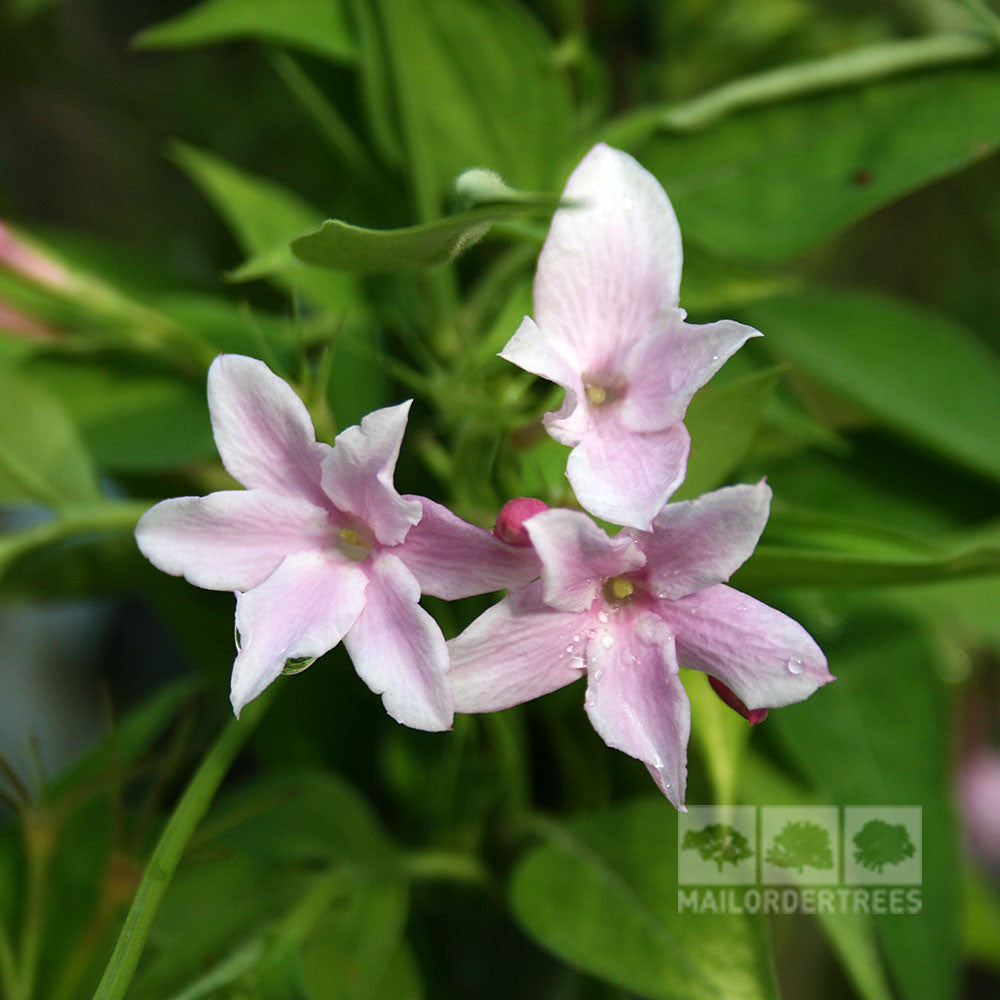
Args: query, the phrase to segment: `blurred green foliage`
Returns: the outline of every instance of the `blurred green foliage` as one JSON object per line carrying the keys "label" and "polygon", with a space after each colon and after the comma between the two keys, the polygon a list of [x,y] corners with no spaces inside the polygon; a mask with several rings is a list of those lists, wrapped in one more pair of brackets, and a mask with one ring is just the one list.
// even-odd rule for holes
{"label": "blurred green foliage", "polygon": [[[764,331],[693,400],[688,419],[694,443],[684,496],[766,475],[776,494],[772,524],[736,583],[803,621],[825,649],[839,681],[750,731],[694,677],[690,800],[777,804],[906,804],[923,806],[923,912],[912,916],[818,915],[816,919],[678,915],[675,815],[634,761],[608,751],[585,722],[578,685],[498,716],[457,718],[454,733],[434,736],[395,727],[337,649],[299,677],[282,680],[273,706],[183,857],[127,996],[140,1000],[506,997],[571,998],[860,997],[946,1000],[998,988],[998,886],[961,855],[953,776],[963,753],[997,740],[1000,651],[1000,281],[1000,16],[988,0],[683,0],[589,4],[576,0],[161,0],[124,5],[86,0],[13,0],[0,7],[0,216],[10,239],[60,266],[63,281],[0,266],[0,528],[0,594],[11,606],[101,595],[146,608],[157,623],[111,686],[112,703],[135,702],[96,749],[53,780],[20,776],[0,741],[0,993],[11,999],[91,997],[170,806],[229,709],[223,693],[233,650],[228,601],[155,574],[136,554],[129,534],[143,508],[164,497],[225,488],[203,401],[206,366],[220,350],[259,356],[298,388],[326,439],[374,407],[416,397],[396,482],[487,526],[504,500],[521,493],[570,504],[564,450],[537,427],[553,395],[494,356],[529,310],[534,259],[568,170],[601,138],[626,148],[660,179],[678,210],[687,258],[680,301],[698,322],[729,314]],[[452,636],[487,603],[427,604]],[[157,674],[156,645],[166,648],[174,681]]]}

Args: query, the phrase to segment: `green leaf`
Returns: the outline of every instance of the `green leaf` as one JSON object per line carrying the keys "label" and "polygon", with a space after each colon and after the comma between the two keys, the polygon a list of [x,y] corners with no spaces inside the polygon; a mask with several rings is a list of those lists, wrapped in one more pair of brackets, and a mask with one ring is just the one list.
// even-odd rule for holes
{"label": "green leaf", "polygon": [[58,394],[75,421],[96,462],[103,468],[123,472],[156,472],[214,456],[215,452],[203,384],[178,379],[156,372],[107,361],[97,362],[47,356],[34,359],[25,368],[32,376]]}
{"label": "green leaf", "polygon": [[927,540],[885,528],[824,515],[779,509],[773,512],[762,543],[751,558],[733,577],[734,586],[746,589],[777,586],[850,587],[920,583],[979,575],[1000,573],[1000,540],[971,534],[943,536]]}
{"label": "green leaf", "polygon": [[804,702],[775,711],[768,720],[769,731],[779,739],[789,760],[835,803],[846,805],[909,805],[922,807],[922,910],[914,915],[874,917],[892,974],[903,997],[916,999],[931,996],[945,1000],[957,996],[959,936],[956,824],[952,806],[950,737],[951,693],[940,677],[937,653],[928,636],[905,616],[872,611],[847,618],[839,630],[840,639],[823,643],[836,680]]}
{"label": "green leaf", "polygon": [[690,404],[684,421],[691,435],[692,443],[686,480],[675,496],[677,500],[696,497],[721,485],[746,455],[754,441],[763,412],[772,397],[778,381],[779,371],[772,369],[748,375],[719,386],[710,385],[697,393]]}
{"label": "green leaf", "polygon": [[548,842],[526,854],[515,870],[510,895],[515,916],[533,938],[571,964],[651,1000],[742,1000],[777,996],[762,940],[761,921],[738,915],[679,914],[677,892],[677,814],[663,799],[639,800],[588,817],[568,827],[550,826]]}
{"label": "green leaf", "polygon": [[981,870],[966,862],[962,870],[963,922],[963,940],[965,954],[974,962],[1000,972],[1000,900],[996,886]]}
{"label": "green leaf", "polygon": [[[550,43],[540,25],[523,6],[500,0],[381,0],[376,9],[384,47],[371,46],[362,56],[376,64],[366,75],[368,106],[384,137],[399,134],[412,170],[417,204],[425,221],[440,213],[440,199],[456,175],[473,166],[496,171],[514,186],[539,191],[552,185],[567,147],[572,114],[568,89],[555,66]],[[377,65],[388,66],[392,92],[381,92],[371,84],[380,81]]]}
{"label": "green leaf", "polygon": [[407,888],[400,884],[380,883],[366,885],[328,909],[317,922],[301,950],[300,961],[302,977],[311,998],[322,1000],[329,996],[330,983],[338,983],[337,1000],[418,1000],[423,994],[414,958],[403,940],[409,905]]}
{"label": "green leaf", "polygon": [[100,498],[100,491],[93,466],[75,425],[59,399],[34,380],[19,372],[6,369],[2,372],[3,390],[0,394],[0,502],[32,502],[57,507],[70,503],[86,503]]}
{"label": "green leaf", "polygon": [[338,270],[368,272],[430,268],[447,263],[482,238],[495,222],[519,216],[551,212],[554,203],[549,199],[532,208],[521,202],[480,208],[420,225],[395,230],[376,230],[360,228],[338,220],[327,220],[319,230],[299,237],[291,243],[292,250],[299,259],[307,263]]}
{"label": "green leaf", "polygon": [[659,134],[635,146],[634,152],[664,185],[676,209],[685,237],[722,253],[769,261],[780,260],[820,243],[862,217],[908,193],[992,154],[1000,144],[1000,72],[993,63],[980,66],[933,70],[744,111],[702,132],[691,134]]}
{"label": "green leaf", "polygon": [[145,29],[136,38],[134,44],[139,48],[175,49],[214,44],[237,39],[257,39],[274,44],[299,48],[338,62],[351,61],[358,54],[340,0],[205,0],[169,20]]}
{"label": "green leaf", "polygon": [[888,297],[865,293],[811,290],[753,303],[745,308],[750,321],[766,334],[765,344],[900,433],[976,471],[1000,479],[1000,360],[965,329],[939,314]]}
{"label": "green leaf", "polygon": [[[247,257],[267,260],[267,274],[276,273],[282,287],[300,291],[317,304],[341,314],[360,306],[359,292],[352,278],[332,276],[303,267],[292,256],[288,246],[292,239],[316,228],[323,220],[323,213],[280,185],[240,169],[211,154],[181,143],[171,145],[171,156],[201,190],[228,224]],[[258,267],[249,276],[256,277],[262,273]]]}

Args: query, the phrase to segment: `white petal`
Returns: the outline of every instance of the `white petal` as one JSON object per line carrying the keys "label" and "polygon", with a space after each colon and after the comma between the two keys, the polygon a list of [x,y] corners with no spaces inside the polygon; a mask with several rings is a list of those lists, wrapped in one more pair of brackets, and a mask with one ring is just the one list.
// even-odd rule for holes
{"label": "white petal", "polygon": [[357,516],[373,531],[377,540],[386,546],[400,544],[411,526],[419,521],[422,511],[418,500],[402,498],[393,485],[393,476],[412,400],[398,405],[374,411],[363,418],[360,425],[349,427],[337,436],[333,450],[323,462],[322,483],[326,494],[340,510]]}
{"label": "white petal", "polygon": [[231,699],[236,715],[279,676],[287,660],[319,657],[339,643],[348,629],[353,625],[365,603],[367,577],[356,565],[344,562],[331,555],[314,552],[299,552],[287,557],[269,578],[258,587],[237,596],[236,625],[240,640],[240,650],[233,667]]}
{"label": "white petal", "polygon": [[543,599],[552,607],[564,611],[583,611],[590,608],[604,581],[612,577],[636,571],[645,565],[645,559],[631,536],[623,535],[612,538],[590,518],[581,512],[558,508],[540,512],[524,524],[542,564]]}
{"label": "white petal", "polygon": [[320,464],[328,446],[316,442],[314,429],[306,407],[288,384],[272,372],[259,360],[238,355],[219,355],[211,365],[208,377],[208,401],[216,444],[224,465],[231,475],[247,488],[304,498],[321,507],[329,506],[320,486]]}
{"label": "white petal", "polygon": [[621,354],[622,345],[629,345],[664,325],[664,317],[677,305],[682,261],[680,232],[672,206],[658,181],[629,155],[599,143],[583,159],[569,179],[563,197],[569,204],[557,210],[540,256],[534,286],[534,318],[545,337],[580,372],[602,369]]}
{"label": "white petal", "polygon": [[690,705],[679,678],[673,638],[666,626],[650,614],[632,622],[619,621],[615,627],[593,637],[587,647],[588,682],[585,706],[594,728],[608,745],[643,761],[663,792],[678,809],[683,809],[686,781],[686,752],[690,729]]}
{"label": "white petal", "polygon": [[522,586],[539,575],[541,567],[538,557],[530,546],[518,547],[504,543],[488,531],[463,521],[442,505],[421,497],[406,497],[421,502],[423,513],[421,520],[410,529],[401,545],[393,547],[392,554],[401,559],[416,578],[423,593],[450,600]]}
{"label": "white petal", "polygon": [[779,707],[805,699],[820,686],[833,680],[822,651],[802,626],[786,615],[726,585],[717,585],[675,601],[663,603],[663,613],[676,634],[678,658],[681,666],[702,670],[718,678],[735,693],[749,709]]}
{"label": "white petal", "polygon": [[613,413],[608,418],[595,422],[569,456],[566,474],[581,505],[595,516],[611,522],[650,531],[653,519],[686,476],[690,437],[681,423],[662,431],[641,434],[626,430],[617,421]]}
{"label": "white petal", "polygon": [[628,387],[621,405],[620,418],[622,425],[634,431],[660,431],[681,421],[695,392],[709,380],[725,362],[746,340],[762,335],[753,328],[728,320],[702,325],[687,324],[681,321],[682,313],[678,312],[676,321],[666,328],[636,343],[629,352],[622,369]]}
{"label": "white petal", "polygon": [[510,707],[551,692],[581,677],[583,672],[583,652],[591,618],[587,613],[575,613],[554,610],[543,601],[539,581],[509,595],[477,618],[465,631],[447,644],[451,661],[450,674],[457,712],[490,712]]}
{"label": "white petal", "polygon": [[145,513],[136,527],[136,540],[141,552],[160,570],[186,579],[196,586],[217,590],[244,591],[254,588],[267,579],[287,555],[298,551],[320,549],[326,544],[329,529],[327,513],[306,500],[256,490],[218,492],[205,497],[184,497],[163,501]]}
{"label": "white petal", "polygon": [[444,638],[434,619],[419,606],[420,588],[414,576],[398,558],[383,551],[366,564],[369,580],[365,607],[345,639],[345,645],[359,675],[374,692],[381,695],[388,714],[403,725],[422,730],[439,731],[451,728],[453,715],[452,696],[447,678],[448,656]]}
{"label": "white petal", "polygon": [[771,497],[771,489],[763,481],[755,485],[742,484],[717,490],[694,500],[666,504],[655,519],[652,533],[632,533],[647,558],[647,579],[650,590],[658,596],[673,600],[725,581],[747,560],[754,550],[767,521]]}

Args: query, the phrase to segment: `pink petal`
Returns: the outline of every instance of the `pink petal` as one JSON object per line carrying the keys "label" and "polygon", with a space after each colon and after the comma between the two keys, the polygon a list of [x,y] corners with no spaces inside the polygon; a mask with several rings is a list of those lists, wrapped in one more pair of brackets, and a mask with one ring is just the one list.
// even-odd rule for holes
{"label": "pink petal", "polygon": [[712,689],[724,703],[746,719],[751,726],[759,724],[765,720],[769,712],[767,708],[750,709],[736,696],[734,692],[714,676],[708,675],[709,683]]}
{"label": "pink petal", "polygon": [[268,579],[258,587],[237,596],[236,625],[240,641],[240,650],[233,667],[231,699],[236,715],[280,675],[288,660],[319,657],[339,643],[348,629],[353,625],[364,605],[367,577],[356,565],[319,552],[300,552],[288,556]]}
{"label": "pink petal", "polygon": [[771,497],[771,489],[762,481],[755,485],[738,485],[717,490],[694,500],[666,504],[656,518],[651,533],[633,533],[647,558],[647,579],[649,588],[656,596],[673,600],[725,581],[752,554],[767,521]]}
{"label": "pink petal", "polygon": [[595,635],[587,644],[588,685],[585,706],[594,728],[608,745],[644,761],[661,790],[678,809],[683,809],[686,783],[686,751],[690,729],[690,705],[679,678],[673,638],[666,626],[650,614],[631,623],[621,622],[617,627]]}
{"label": "pink petal", "polygon": [[612,538],[582,512],[563,509],[553,509],[533,516],[525,525],[542,564],[542,580],[544,600],[552,607],[562,611],[582,611],[590,608],[604,581],[612,577],[639,570],[646,562],[632,536],[622,535]]}
{"label": "pink petal", "polygon": [[320,486],[320,464],[328,446],[316,442],[314,429],[306,407],[288,384],[271,372],[262,361],[239,355],[219,355],[211,365],[208,377],[208,401],[216,444],[224,465],[231,475],[247,488],[303,498],[322,508],[329,506]]}
{"label": "pink petal", "polygon": [[590,615],[553,610],[542,600],[541,583],[536,582],[509,595],[484,613],[448,645],[451,662],[450,675],[457,711],[466,713],[495,711],[513,706],[548,693],[576,680],[583,675],[583,645]]}
{"label": "pink petal", "polygon": [[421,506],[417,498],[403,499],[393,486],[393,475],[407,421],[411,400],[395,406],[376,410],[363,418],[360,425],[349,427],[337,436],[333,450],[324,459],[322,471],[323,489],[338,508],[358,517],[367,525],[382,544],[392,546],[402,542],[408,531],[421,518]]}
{"label": "pink petal", "polygon": [[669,326],[641,340],[629,352],[622,368],[628,386],[621,405],[619,420],[631,431],[655,431],[664,429],[683,420],[688,405],[694,393],[710,379],[733,353],[749,338],[762,335],[751,327],[727,320],[701,325],[683,323],[683,313],[678,310]]}
{"label": "pink petal", "polygon": [[664,317],[677,305],[682,261],[680,232],[673,209],[659,182],[629,155],[599,143],[584,158],[569,179],[563,197],[569,204],[557,210],[539,259],[534,286],[534,318],[548,342],[580,372],[601,369],[621,353],[621,345],[629,344],[664,325]]}
{"label": "pink petal", "polygon": [[196,586],[214,590],[247,591],[263,583],[288,554],[304,550],[317,550],[325,545],[330,529],[326,512],[303,499],[253,490],[217,492],[205,497],[184,497],[163,501],[146,512],[137,525],[136,538],[139,549],[158,569],[176,576],[182,576]]}
{"label": "pink petal", "polygon": [[653,433],[635,433],[624,429],[611,413],[606,418],[595,422],[568,458],[566,474],[581,505],[593,515],[608,521],[647,531],[651,529],[653,519],[683,481],[686,471],[690,440],[687,430],[680,424]]}
{"label": "pink petal", "polygon": [[448,656],[444,638],[434,619],[419,606],[420,588],[414,576],[398,558],[383,551],[367,563],[369,579],[365,608],[345,638],[345,645],[359,675],[374,692],[381,695],[388,714],[403,725],[422,730],[439,731],[451,728],[453,713],[452,698],[447,678]]}
{"label": "pink petal", "polygon": [[819,687],[833,680],[823,653],[803,627],[786,615],[725,585],[718,585],[662,605],[662,614],[675,632],[680,666],[702,670],[718,678],[750,709],[779,707],[805,699]]}
{"label": "pink petal", "polygon": [[416,500],[422,505],[423,515],[420,521],[410,529],[401,545],[393,547],[392,554],[400,559],[418,580],[421,592],[449,600],[522,586],[539,575],[541,567],[538,557],[530,547],[522,548],[505,544],[488,531],[463,521],[446,508],[426,498],[409,496],[406,500]]}

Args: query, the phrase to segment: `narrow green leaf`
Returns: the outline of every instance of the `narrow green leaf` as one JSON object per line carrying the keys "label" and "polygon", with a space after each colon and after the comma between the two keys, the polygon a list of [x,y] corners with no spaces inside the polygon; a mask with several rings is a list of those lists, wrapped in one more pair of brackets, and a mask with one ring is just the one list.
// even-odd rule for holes
{"label": "narrow green leaf", "polygon": [[0,502],[31,502],[56,507],[71,503],[84,503],[98,499],[100,492],[94,468],[76,427],[59,399],[35,381],[18,371],[6,369],[2,372],[3,388],[0,392]]}
{"label": "narrow green leaf", "polygon": [[134,45],[147,49],[174,49],[208,45],[239,39],[252,39],[299,48],[340,63],[356,58],[357,50],[340,0],[205,0],[169,20],[145,29],[136,37]]}
{"label": "narrow green leaf", "polygon": [[685,423],[691,435],[692,443],[686,479],[674,499],[686,499],[698,496],[721,485],[746,455],[754,441],[763,412],[773,394],[778,381],[779,371],[773,369],[744,376],[719,386],[710,385],[696,393],[687,411]]}
{"label": "narrow green leaf", "polygon": [[1000,573],[1000,540],[970,535],[954,535],[925,540],[886,528],[827,516],[779,510],[773,513],[762,543],[751,558],[733,577],[734,586],[751,589],[762,587],[878,587],[899,584],[912,584]]}
{"label": "narrow green leaf", "polygon": [[369,93],[369,104],[379,121],[398,121],[412,174],[419,212],[424,222],[439,214],[441,197],[455,176],[471,166],[495,170],[511,184],[526,189],[544,189],[561,179],[554,176],[566,151],[572,114],[566,81],[558,74],[546,33],[525,7],[502,0],[383,0],[376,7],[382,45],[363,55],[387,66],[392,85],[391,93]]}
{"label": "narrow green leaf", "polygon": [[726,254],[767,261],[781,260],[819,243],[883,205],[993,153],[1000,144],[1000,69],[990,63],[979,66],[932,70],[847,89],[840,89],[741,112],[703,131],[689,134],[659,134],[630,148],[658,178],[674,202],[685,237]]}
{"label": "narrow green leaf", "polygon": [[515,871],[509,895],[516,918],[533,938],[571,964],[651,1000],[744,1000],[777,996],[763,944],[761,920],[744,916],[679,913],[677,877],[677,814],[663,799],[640,800],[590,816],[568,827],[550,826],[548,842],[526,854]]}
{"label": "narrow green leaf", "polygon": [[748,304],[746,314],[766,335],[765,345],[860,406],[893,429],[978,472],[1000,479],[1000,360],[962,326],[937,313],[892,298],[868,293],[809,290]]}
{"label": "narrow green leaf", "polygon": [[362,305],[354,280],[347,276],[334,277],[303,267],[292,256],[288,246],[291,240],[316,228],[324,220],[322,213],[282,186],[238,168],[211,154],[180,143],[173,143],[170,155],[201,190],[228,224],[247,256],[267,260],[266,269],[258,267],[247,278],[273,274],[282,287],[300,291],[316,304],[341,314]]}
{"label": "narrow green leaf", "polygon": [[480,208],[420,225],[395,230],[376,230],[360,228],[338,220],[327,220],[319,230],[294,239],[291,245],[293,253],[304,262],[333,269],[365,272],[430,268],[449,262],[484,236],[496,221],[530,214],[548,214],[553,208],[552,201],[543,201],[533,207],[520,202]]}

